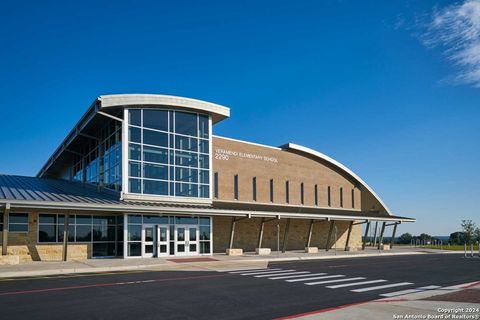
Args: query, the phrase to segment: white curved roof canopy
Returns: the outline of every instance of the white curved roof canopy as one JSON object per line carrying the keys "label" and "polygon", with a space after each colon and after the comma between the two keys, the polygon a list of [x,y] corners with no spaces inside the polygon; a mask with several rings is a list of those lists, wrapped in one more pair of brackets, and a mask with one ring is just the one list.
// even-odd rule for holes
{"label": "white curved roof canopy", "polygon": [[281,148],[301,152],[307,154],[325,161],[341,169],[357,181],[370,192],[390,216],[393,216],[390,210],[385,204],[380,197],[376,194],[372,188],[357,175],[351,170],[342,164],[326,155],[310,148],[291,143],[281,146]]}
{"label": "white curved roof canopy", "polygon": [[97,98],[100,103],[100,109],[116,107],[143,106],[141,107],[156,106],[171,106],[180,109],[190,110],[203,112],[211,115],[213,123],[216,123],[230,116],[230,109],[227,107],[212,103],[200,100],[189,98],[175,96],[151,94],[116,94],[112,95],[103,95]]}

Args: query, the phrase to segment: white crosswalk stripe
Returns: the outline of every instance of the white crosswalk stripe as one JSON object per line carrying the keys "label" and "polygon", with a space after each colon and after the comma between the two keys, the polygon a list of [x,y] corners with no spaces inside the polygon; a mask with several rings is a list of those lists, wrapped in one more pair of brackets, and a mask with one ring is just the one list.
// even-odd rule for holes
{"label": "white crosswalk stripe", "polygon": [[241,273],[240,275],[244,276],[247,275],[253,275],[270,274],[280,273],[287,272],[291,272],[296,271],[292,269],[286,270],[282,270],[280,269],[276,270],[270,269],[272,270],[259,272],[247,273]]}
{"label": "white crosswalk stripe", "polygon": [[362,285],[369,284],[377,283],[382,282],[386,282],[387,280],[380,279],[378,280],[373,280],[357,282],[344,284],[328,286],[326,287],[332,289],[341,288],[345,287]]}
{"label": "white crosswalk stripe", "polygon": [[395,283],[386,285],[370,287],[363,288],[351,290],[353,292],[364,292],[377,290],[386,289],[386,288],[410,285],[414,283],[406,282],[402,282],[400,283]]}
{"label": "white crosswalk stripe", "polygon": [[329,276],[311,277],[304,278],[298,279],[294,279],[286,280],[284,281],[291,282],[296,282],[305,281],[316,280],[325,279],[334,278],[345,277],[345,275],[327,275]]}
{"label": "white crosswalk stripe", "polygon": [[[277,276],[285,276],[294,275],[303,274],[305,277],[305,275],[311,273],[307,271],[300,271],[298,272],[293,272],[279,273],[274,275]],[[273,276],[270,274],[266,274],[268,275],[259,275],[253,276],[258,278],[265,277],[269,277]]]}
{"label": "white crosswalk stripe", "polygon": [[[269,278],[267,279],[276,280],[280,280],[292,278],[295,278],[304,277],[308,275],[302,274],[296,274],[298,275],[282,276],[277,276]],[[326,275],[326,273],[317,273],[311,274],[308,272],[305,273],[309,273],[308,276],[314,276]]]}
{"label": "white crosswalk stripe", "polygon": [[404,295],[406,294],[419,292],[436,289],[441,288],[440,286],[432,285],[430,286],[420,287],[418,288],[399,291],[382,294],[379,295],[385,297],[390,297]]}
{"label": "white crosswalk stripe", "polygon": [[[238,273],[251,272],[260,271],[264,271],[271,270],[273,269],[265,268],[261,268],[257,269],[247,269],[229,270],[225,270],[222,272],[228,272],[233,274]],[[277,269],[276,269],[274,270],[279,270]]]}
{"label": "white crosswalk stripe", "polygon": [[316,282],[310,282],[304,284],[306,285],[310,285],[308,286],[317,285],[330,283],[341,282],[352,281],[357,280],[361,280],[366,279],[363,277],[357,277],[353,278],[338,279],[332,280],[327,280]]}

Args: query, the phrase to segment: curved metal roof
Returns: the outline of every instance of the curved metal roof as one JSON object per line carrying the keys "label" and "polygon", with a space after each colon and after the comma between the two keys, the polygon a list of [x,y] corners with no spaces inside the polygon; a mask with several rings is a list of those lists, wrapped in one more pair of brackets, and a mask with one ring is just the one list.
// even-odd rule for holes
{"label": "curved metal roof", "polygon": [[280,147],[284,149],[288,149],[307,154],[320,159],[329,163],[339,168],[345,172],[357,181],[371,193],[390,216],[393,216],[390,210],[381,199],[370,186],[351,170],[344,165],[328,156],[324,154],[307,147],[291,143],[289,143]]}

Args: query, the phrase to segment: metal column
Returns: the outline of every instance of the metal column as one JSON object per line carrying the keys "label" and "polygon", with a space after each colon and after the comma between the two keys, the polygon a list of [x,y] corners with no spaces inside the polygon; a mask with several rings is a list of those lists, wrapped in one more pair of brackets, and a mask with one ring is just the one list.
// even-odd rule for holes
{"label": "metal column", "polygon": [[398,223],[397,221],[394,225],[393,232],[392,231],[392,236],[391,240],[390,247],[393,248],[394,244],[395,241],[394,241],[396,233],[397,225],[398,227]]}
{"label": "metal column", "polygon": [[69,227],[69,213],[66,213],[64,217],[64,221],[63,240],[63,261],[67,261],[68,257],[68,243],[69,231],[68,233]]}
{"label": "metal column", "polygon": [[265,218],[262,218],[261,223],[259,235],[258,242],[258,248],[261,248],[263,238],[264,230]]}
{"label": "metal column", "polygon": [[346,252],[349,245],[350,238],[353,225],[354,221],[351,221],[349,225],[349,229],[348,230],[346,242],[345,246],[345,250]]}
{"label": "metal column", "polygon": [[365,231],[362,247],[362,250],[365,250],[368,234],[370,226],[370,221],[368,221],[366,226]]}
{"label": "metal column", "polygon": [[379,238],[378,245],[378,249],[380,249],[380,247],[383,242],[383,237],[386,225],[386,222],[383,222],[380,235]]}
{"label": "metal column", "polygon": [[237,221],[235,217],[232,217],[231,234],[230,236],[229,249],[232,249],[233,248],[233,244],[235,229],[236,221]]}
{"label": "metal column", "polygon": [[333,219],[330,223],[330,226],[328,235],[326,243],[326,251],[329,251],[331,241],[331,237],[335,223]]}
{"label": "metal column", "polygon": [[282,253],[285,253],[286,251],[287,242],[288,240],[288,236],[290,224],[291,219],[289,218],[288,217],[286,224],[286,226],[284,236],[282,249]]}
{"label": "metal column", "polygon": [[376,221],[375,226],[374,234],[373,239],[374,237],[373,246],[375,247],[377,243],[377,235],[378,225],[378,221]]}
{"label": "metal column", "polygon": [[313,230],[314,220],[312,219],[310,223],[309,231],[306,244],[306,247],[310,247],[312,234]]}
{"label": "metal column", "polygon": [[8,242],[8,229],[9,219],[10,205],[11,204],[7,203],[4,209],[3,216],[2,245],[2,255],[7,255],[8,251],[7,252]]}

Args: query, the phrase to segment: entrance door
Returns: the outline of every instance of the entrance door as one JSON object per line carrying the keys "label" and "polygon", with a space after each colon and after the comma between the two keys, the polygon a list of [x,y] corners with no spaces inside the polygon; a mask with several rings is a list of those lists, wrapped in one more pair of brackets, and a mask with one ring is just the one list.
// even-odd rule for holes
{"label": "entrance door", "polygon": [[175,228],[175,255],[194,255],[198,254],[199,248],[199,240],[198,227],[189,225],[177,225]]}
{"label": "entrance door", "polygon": [[157,255],[157,234],[156,225],[143,225],[142,236],[142,256],[147,258],[149,257],[153,257]]}
{"label": "entrance door", "polygon": [[157,236],[158,242],[157,240],[158,245],[157,252],[157,256],[168,256],[169,254],[169,226],[167,225],[157,225]]}

